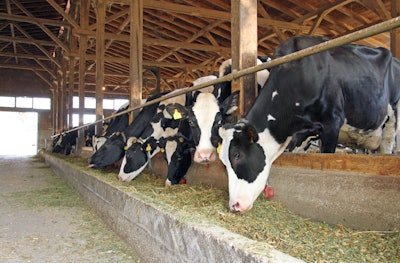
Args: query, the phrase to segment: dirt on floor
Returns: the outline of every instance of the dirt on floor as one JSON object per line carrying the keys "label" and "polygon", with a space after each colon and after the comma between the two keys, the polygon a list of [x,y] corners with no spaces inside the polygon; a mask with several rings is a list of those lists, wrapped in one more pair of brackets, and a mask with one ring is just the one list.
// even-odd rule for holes
{"label": "dirt on floor", "polygon": [[25,157],[13,156],[0,156],[0,262],[41,262],[121,262],[140,262],[137,256],[133,255],[127,246],[83,201],[59,176],[55,175],[49,166],[38,156]]}

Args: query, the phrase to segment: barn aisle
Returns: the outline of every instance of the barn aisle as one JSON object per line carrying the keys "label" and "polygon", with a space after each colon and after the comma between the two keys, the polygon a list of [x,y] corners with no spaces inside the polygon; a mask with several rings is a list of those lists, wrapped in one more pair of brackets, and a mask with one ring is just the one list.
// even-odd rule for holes
{"label": "barn aisle", "polygon": [[140,262],[119,238],[83,202],[79,196],[59,178],[39,156],[0,156],[0,262],[117,262]]}

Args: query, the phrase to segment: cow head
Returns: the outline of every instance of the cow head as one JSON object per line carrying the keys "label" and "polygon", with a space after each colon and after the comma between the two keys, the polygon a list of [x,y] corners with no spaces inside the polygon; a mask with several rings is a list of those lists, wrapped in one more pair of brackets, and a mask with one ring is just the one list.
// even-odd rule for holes
{"label": "cow head", "polygon": [[282,153],[286,146],[290,141],[290,137],[284,144],[279,144],[271,135],[268,129],[259,132],[251,125],[244,123],[239,123],[232,127],[221,127],[219,131],[222,141],[219,157],[222,162],[226,167],[228,175],[229,199],[229,207],[232,212],[244,212],[249,211],[252,207],[254,202],[265,187],[269,174],[272,162]]}
{"label": "cow head", "polygon": [[145,168],[152,157],[160,151],[157,142],[163,136],[167,136],[176,134],[180,122],[170,118],[169,114],[165,110],[164,112],[165,106],[160,104],[159,112],[155,115],[138,140],[138,138],[130,138],[127,143],[126,150],[118,176],[119,180],[126,181],[130,181],[137,177]]}
{"label": "cow head", "polygon": [[183,106],[179,104],[173,104],[167,105],[167,110],[175,119],[184,118],[188,119],[190,125],[195,146],[194,161],[200,163],[207,163],[215,161],[217,156],[216,150],[220,143],[221,139],[218,133],[218,129],[225,123],[226,117],[234,112],[238,106],[238,92],[234,92],[219,105],[217,98],[211,93],[198,93],[195,98],[194,102],[192,106]]}
{"label": "cow head", "polygon": [[151,137],[144,142],[133,137],[128,139],[125,155],[123,159],[120,170],[118,175],[118,179],[122,181],[130,181],[137,177],[144,169],[147,165],[150,158],[160,151],[157,145],[157,140]]}
{"label": "cow head", "polygon": [[124,148],[126,139],[123,132],[115,132],[105,141],[103,145],[99,148],[94,153],[89,160],[89,166],[93,168],[104,167],[112,164],[119,161],[123,157],[124,153]]}

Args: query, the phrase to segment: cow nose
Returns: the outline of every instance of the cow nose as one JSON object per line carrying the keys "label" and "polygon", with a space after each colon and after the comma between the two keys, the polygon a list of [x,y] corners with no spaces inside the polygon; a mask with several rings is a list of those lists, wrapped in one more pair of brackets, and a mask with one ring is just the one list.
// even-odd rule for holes
{"label": "cow nose", "polygon": [[232,212],[240,212],[240,206],[239,202],[235,202],[235,203],[229,205],[231,213]]}
{"label": "cow nose", "polygon": [[252,204],[246,205],[245,202],[235,201],[231,202],[229,204],[230,211],[233,212],[243,213],[248,211],[252,208]]}
{"label": "cow nose", "polygon": [[215,161],[216,157],[214,153],[214,151],[210,150],[207,150],[203,151],[199,151],[197,155],[197,159],[199,161],[197,162],[204,163]]}

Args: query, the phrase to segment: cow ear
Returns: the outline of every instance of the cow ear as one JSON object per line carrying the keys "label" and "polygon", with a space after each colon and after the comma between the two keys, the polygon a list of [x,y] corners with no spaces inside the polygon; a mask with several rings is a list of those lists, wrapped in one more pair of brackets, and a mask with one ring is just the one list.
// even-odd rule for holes
{"label": "cow ear", "polygon": [[255,128],[251,125],[245,125],[242,129],[242,131],[248,138],[251,143],[257,142],[259,138],[258,133]]}
{"label": "cow ear", "polygon": [[188,111],[185,106],[181,106],[183,105],[176,103],[172,103],[174,104],[170,104],[166,105],[166,110],[171,116],[173,118],[176,120],[189,117],[188,116]]}
{"label": "cow ear", "polygon": [[224,100],[220,108],[221,108],[221,112],[225,115],[230,115],[238,108],[239,102],[239,91],[235,91],[228,97]]}

